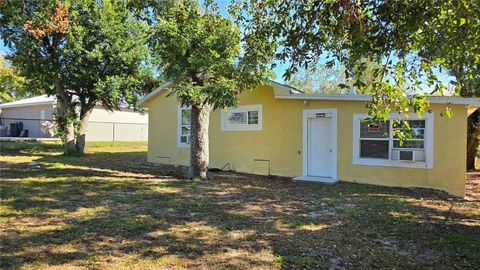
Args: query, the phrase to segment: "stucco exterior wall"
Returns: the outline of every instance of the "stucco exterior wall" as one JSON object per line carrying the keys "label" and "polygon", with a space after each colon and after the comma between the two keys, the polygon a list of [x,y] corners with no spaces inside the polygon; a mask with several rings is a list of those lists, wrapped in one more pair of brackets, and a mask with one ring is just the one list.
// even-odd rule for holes
{"label": "stucco exterior wall", "polygon": [[[33,137],[40,138],[50,137],[51,136],[47,133],[42,132],[41,124],[45,122],[41,120],[43,115],[43,120],[50,120],[52,123],[53,115],[53,105],[39,105],[37,106],[30,106],[20,107],[4,108],[0,110],[2,111],[1,116],[4,118],[6,126],[10,129],[10,123],[19,122],[23,122],[23,129],[27,129],[29,133],[29,137]],[[8,119],[10,118],[16,118],[14,119]]]}
{"label": "stucco exterior wall", "polygon": [[[458,196],[463,196],[465,192],[466,123],[467,109],[462,105],[451,105],[454,114],[452,119],[441,117],[440,113],[446,105],[433,103],[434,123],[433,169],[428,169],[352,165],[353,123],[353,114],[366,114],[365,102],[355,101],[329,101],[309,100],[307,105],[301,100],[287,100],[275,99],[271,86],[263,86],[252,92],[245,92],[240,95],[240,105],[263,104],[263,127],[261,131],[220,131],[220,112],[216,111],[211,114],[210,125],[210,167],[220,168],[229,163],[231,169],[241,172],[266,174],[269,166],[270,174],[292,177],[302,175],[302,155],[303,111],[308,109],[329,108],[337,108],[337,167],[339,180],[390,186],[411,187],[425,187],[443,190]],[[165,92],[147,102],[149,110],[149,142],[148,161],[153,162],[187,165],[189,158],[189,148],[177,148],[177,113],[178,101],[173,97],[166,98]],[[254,160],[268,160],[268,162]]]}

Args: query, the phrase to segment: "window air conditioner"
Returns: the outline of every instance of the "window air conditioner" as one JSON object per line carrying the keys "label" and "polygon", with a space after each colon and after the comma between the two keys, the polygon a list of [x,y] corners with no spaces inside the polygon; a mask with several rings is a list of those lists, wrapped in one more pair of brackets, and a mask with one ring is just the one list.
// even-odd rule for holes
{"label": "window air conditioner", "polygon": [[404,161],[415,161],[415,151],[413,150],[400,150],[399,153],[399,160]]}

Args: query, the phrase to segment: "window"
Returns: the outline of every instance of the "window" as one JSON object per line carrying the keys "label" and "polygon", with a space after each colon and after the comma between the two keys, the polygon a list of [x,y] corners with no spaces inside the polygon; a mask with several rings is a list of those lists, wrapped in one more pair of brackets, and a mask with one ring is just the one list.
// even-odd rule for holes
{"label": "window", "polygon": [[262,105],[244,105],[239,107],[226,110],[222,110],[221,115],[221,127],[222,131],[239,131],[258,130],[262,130]]}
{"label": "window", "polygon": [[183,107],[179,106],[178,109],[178,136],[177,143],[178,147],[188,147],[190,144],[190,140],[191,118],[191,111],[190,107]]}
{"label": "window", "polygon": [[369,158],[388,159],[389,155],[389,137],[390,121],[385,122],[387,123],[371,124],[364,122],[360,122],[360,157],[365,158]]}
{"label": "window", "polygon": [[[410,133],[411,137],[401,145],[399,139],[393,135],[397,131],[402,131],[401,127],[393,127],[391,120],[384,123],[373,124],[362,121],[369,115],[354,115],[353,132],[353,163],[361,165],[370,165],[387,166],[406,167],[431,168],[433,164],[433,114],[425,114],[422,119],[418,119],[415,115],[411,115],[407,121],[412,129],[403,131]],[[401,116],[392,114],[389,119],[397,118]]]}

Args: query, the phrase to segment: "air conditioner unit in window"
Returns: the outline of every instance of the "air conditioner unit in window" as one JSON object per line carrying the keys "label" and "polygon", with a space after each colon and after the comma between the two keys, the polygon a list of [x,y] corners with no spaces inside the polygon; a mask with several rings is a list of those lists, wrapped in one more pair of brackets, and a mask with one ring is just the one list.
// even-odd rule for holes
{"label": "air conditioner unit in window", "polygon": [[415,151],[413,150],[400,150],[399,153],[399,160],[404,161],[415,161]]}

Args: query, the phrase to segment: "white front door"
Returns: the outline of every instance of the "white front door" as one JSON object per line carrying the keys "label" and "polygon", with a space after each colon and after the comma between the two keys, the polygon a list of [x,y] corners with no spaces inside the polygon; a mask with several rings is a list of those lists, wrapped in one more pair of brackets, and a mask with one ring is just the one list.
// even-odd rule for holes
{"label": "white front door", "polygon": [[335,132],[331,129],[335,128],[333,124],[333,119],[331,115],[327,115],[319,113],[321,114],[311,116],[307,118],[307,175],[310,176],[335,178],[336,170],[336,151],[334,143],[334,138]]}

